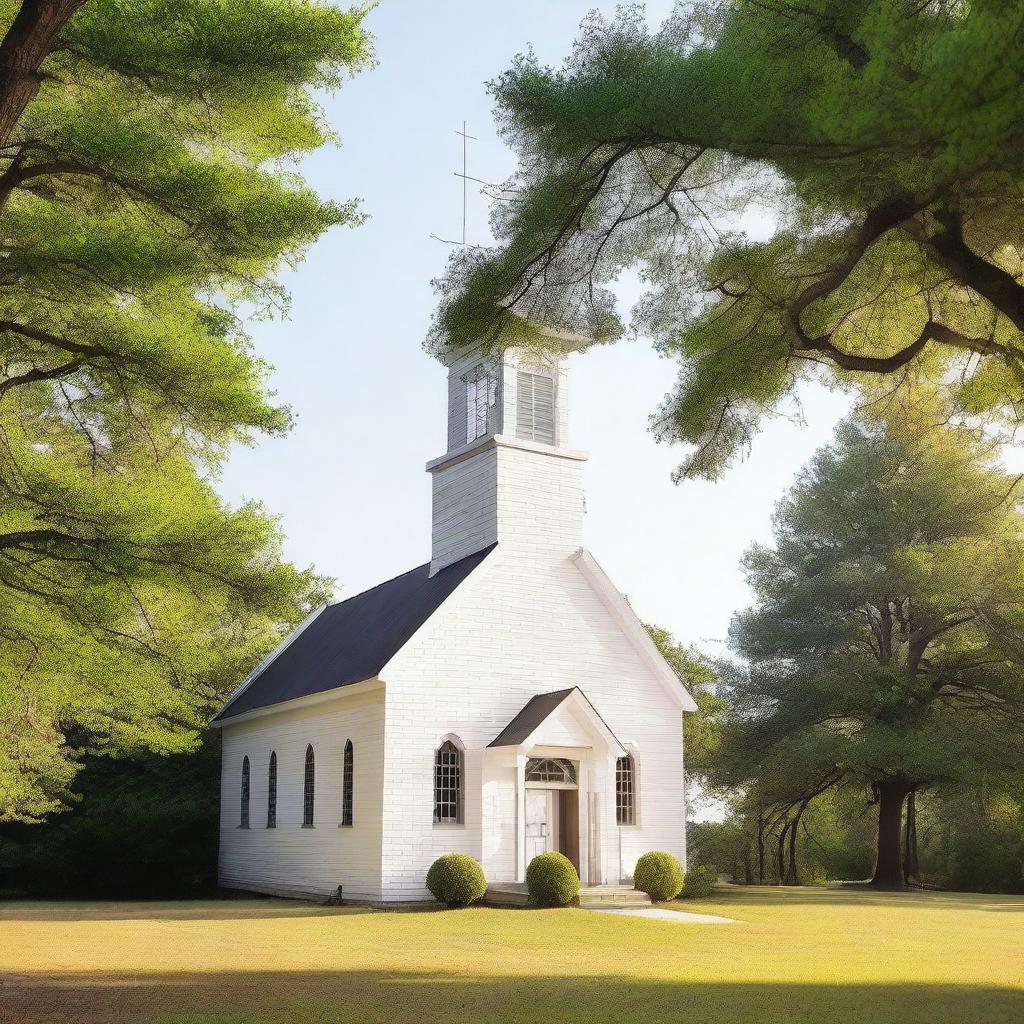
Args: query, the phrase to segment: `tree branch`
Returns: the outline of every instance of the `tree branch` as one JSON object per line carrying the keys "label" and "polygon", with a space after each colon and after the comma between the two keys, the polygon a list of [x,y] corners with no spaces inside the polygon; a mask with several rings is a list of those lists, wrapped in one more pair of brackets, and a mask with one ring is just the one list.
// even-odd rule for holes
{"label": "tree branch", "polygon": [[55,529],[38,529],[12,532],[0,535],[0,550],[11,549],[25,549],[45,548],[52,544],[72,546],[84,546],[92,548],[100,547],[107,542],[102,538],[87,538],[71,535]]}
{"label": "tree branch", "polygon": [[38,328],[8,320],[0,320],[0,333],[9,332],[17,334],[36,342],[60,349],[64,351],[85,357],[102,356],[112,356],[116,354],[102,345],[88,343],[74,342]]}
{"label": "tree branch", "polygon": [[0,400],[4,397],[8,391],[15,387],[35,382],[60,379],[69,375],[86,363],[84,358],[75,358],[63,364],[46,369],[35,367],[24,373],[3,379],[0,383]]}
{"label": "tree branch", "polygon": [[850,232],[849,242],[843,255],[824,270],[813,283],[804,288],[783,311],[783,321],[794,340],[797,348],[815,348],[815,340],[807,335],[801,323],[801,315],[815,301],[833,292],[848,278],[870,246],[884,234],[905,222],[922,208],[922,201],[915,201],[911,196],[904,196],[882,204],[870,211],[861,224]]}
{"label": "tree branch", "polygon": [[1019,331],[1024,331],[1024,287],[1009,273],[975,253],[967,244],[964,237],[962,220],[957,212],[945,208],[935,213],[935,219],[942,229],[931,234],[921,225],[911,227],[912,234],[933,257],[961,283],[969,287],[986,299],[1009,319]]}

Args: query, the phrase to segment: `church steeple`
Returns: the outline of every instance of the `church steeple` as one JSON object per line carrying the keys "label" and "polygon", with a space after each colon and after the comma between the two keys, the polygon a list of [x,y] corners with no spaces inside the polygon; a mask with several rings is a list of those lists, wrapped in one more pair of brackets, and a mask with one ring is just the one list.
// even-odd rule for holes
{"label": "church steeple", "polygon": [[448,452],[426,466],[433,477],[432,573],[495,542],[533,557],[548,560],[569,555],[581,545],[583,502],[581,466],[587,455],[568,447],[568,371],[563,357],[520,350],[489,353],[474,349],[454,353],[448,361]]}

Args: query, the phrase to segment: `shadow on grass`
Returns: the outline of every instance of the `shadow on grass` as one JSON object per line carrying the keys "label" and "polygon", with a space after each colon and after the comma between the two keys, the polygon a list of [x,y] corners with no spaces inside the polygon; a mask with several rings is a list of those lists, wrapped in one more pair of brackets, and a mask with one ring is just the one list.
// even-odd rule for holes
{"label": "shadow on grass", "polygon": [[359,906],[330,906],[325,904],[267,897],[238,900],[229,899],[204,901],[138,901],[54,902],[50,903],[9,901],[0,903],[0,928],[5,922],[22,921],[102,921],[227,920],[254,921],[264,919],[283,919],[362,914],[376,912],[372,908]]}
{"label": "shadow on grass", "polygon": [[320,1024],[451,1024],[532,1024],[549,1021],[564,1024],[608,1024],[640,1019],[646,1024],[692,1021],[702,1024],[777,1022],[827,1024],[933,1024],[937,1022],[1008,1024],[1024,1020],[1024,992],[997,987],[936,984],[844,985],[757,983],[676,982],[617,976],[527,976],[519,977],[355,971],[294,971],[290,972],[134,974],[128,978],[95,972],[85,975],[7,976],[3,989],[4,1021],[12,1024],[138,1022],[168,1024],[297,1024],[316,1020]]}

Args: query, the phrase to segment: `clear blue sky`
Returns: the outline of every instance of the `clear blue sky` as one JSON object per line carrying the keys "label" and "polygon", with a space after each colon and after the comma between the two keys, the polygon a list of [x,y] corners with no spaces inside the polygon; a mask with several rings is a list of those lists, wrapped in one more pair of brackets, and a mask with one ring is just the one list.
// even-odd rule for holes
{"label": "clear blue sky", "polygon": [[[486,84],[530,45],[544,61],[559,62],[568,52],[580,21],[595,6],[611,13],[615,4],[580,0],[518,0],[514,3],[386,0],[369,17],[380,65],[324,101],[328,117],[342,137],[343,148],[324,150],[306,161],[304,172],[322,193],[341,198],[360,196],[370,220],[358,229],[333,231],[316,245],[303,265],[284,278],[293,298],[290,319],[250,325],[258,352],[276,367],[272,386],[298,417],[292,434],[234,454],[220,486],[228,499],[259,498],[284,519],[287,557],[337,578],[340,595],[355,593],[428,560],[430,552],[430,487],[424,464],[445,448],[445,381],[443,368],[421,351],[434,301],[430,281],[442,271],[449,249],[429,236],[457,237],[461,229],[460,140],[454,131],[467,119],[471,133],[470,174],[498,182],[514,170],[514,159],[495,136]],[[640,340],[586,353],[574,362],[571,407],[571,443],[589,451],[585,542],[644,619],[668,627],[682,640],[716,651],[733,612],[749,601],[738,563],[750,541],[769,538],[772,506],[814,449],[826,441],[849,400],[821,389],[807,392],[805,427],[778,420],[767,427],[747,461],[718,483],[671,484],[670,475],[683,453],[653,441],[647,420],[672,385],[677,370]],[[488,240],[486,200],[471,191],[469,237],[474,243]],[[667,15],[670,2],[648,3],[652,24]],[[635,298],[635,289],[624,283],[623,300]]]}

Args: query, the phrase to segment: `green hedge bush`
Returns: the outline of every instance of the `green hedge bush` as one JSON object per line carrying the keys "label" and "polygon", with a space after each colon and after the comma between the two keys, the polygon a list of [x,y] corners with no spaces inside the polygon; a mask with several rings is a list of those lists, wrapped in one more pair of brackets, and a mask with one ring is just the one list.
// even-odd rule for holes
{"label": "green hedge bush", "polygon": [[683,870],[678,860],[672,854],[662,851],[652,851],[641,856],[637,862],[634,871],[634,884],[635,888],[649,895],[653,902],[662,902],[673,899],[682,891],[684,880]]}
{"label": "green hedge bush", "polygon": [[427,875],[426,884],[428,889],[436,899],[450,907],[464,907],[480,899],[486,893],[487,885],[481,865],[468,854],[451,853],[439,857],[431,866]]}
{"label": "green hedge bush", "polygon": [[717,873],[713,867],[706,865],[696,865],[686,870],[681,898],[704,898],[711,895],[717,879]]}
{"label": "green hedge bush", "polygon": [[550,907],[568,906],[578,900],[580,884],[576,870],[570,860],[560,853],[549,851],[533,858],[527,868],[526,876],[527,888],[531,901],[541,906]]}

